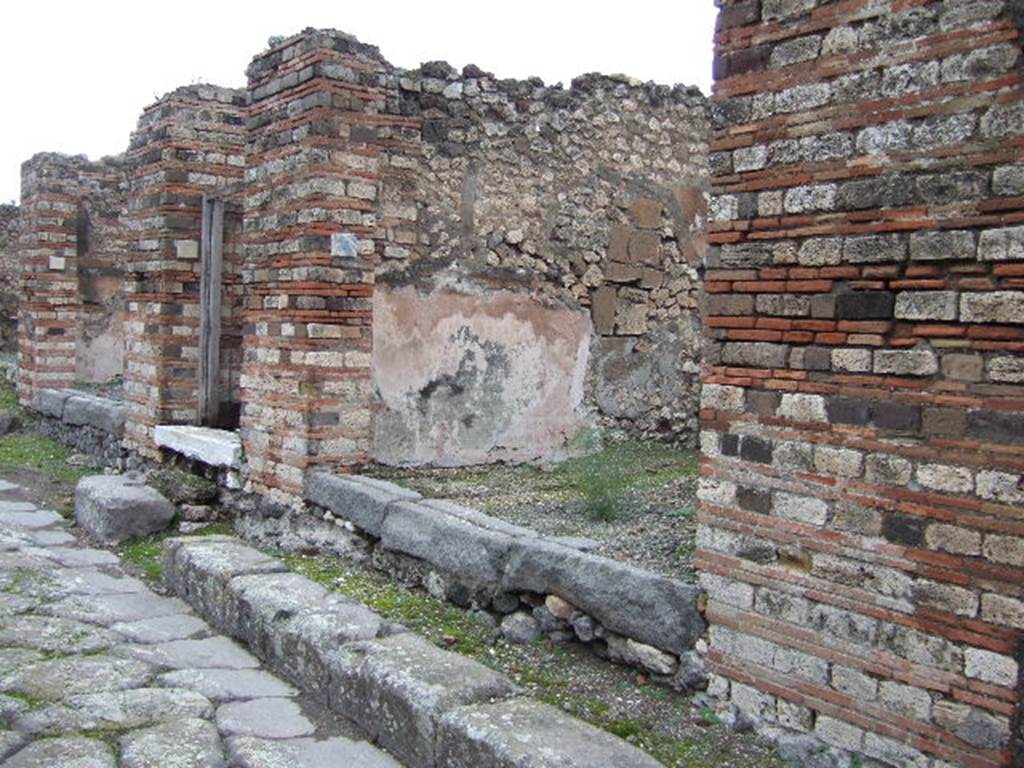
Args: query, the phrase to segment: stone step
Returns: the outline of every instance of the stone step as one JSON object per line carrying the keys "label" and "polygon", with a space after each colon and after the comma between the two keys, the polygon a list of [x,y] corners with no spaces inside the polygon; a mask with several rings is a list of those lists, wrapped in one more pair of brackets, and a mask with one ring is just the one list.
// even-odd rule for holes
{"label": "stone step", "polygon": [[410,768],[556,768],[653,768],[660,763],[626,742],[548,706],[528,699],[504,676],[464,656],[439,649],[431,643],[381,619],[370,609],[285,570],[282,563],[230,537],[211,537],[167,540],[163,556],[165,584],[220,630],[244,642],[270,667],[336,712],[363,727],[374,740]]}

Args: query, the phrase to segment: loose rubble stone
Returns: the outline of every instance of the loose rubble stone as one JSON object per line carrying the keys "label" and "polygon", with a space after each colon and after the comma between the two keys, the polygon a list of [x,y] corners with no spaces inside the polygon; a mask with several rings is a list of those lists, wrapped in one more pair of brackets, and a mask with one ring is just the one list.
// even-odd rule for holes
{"label": "loose rubble stone", "polygon": [[541,629],[535,617],[529,613],[520,610],[503,618],[500,625],[500,631],[503,636],[517,644],[529,644],[541,638]]}
{"label": "loose rubble stone", "polygon": [[139,480],[126,476],[89,476],[80,481],[75,491],[75,514],[78,524],[94,538],[105,544],[117,544],[129,539],[156,533],[165,529],[175,517],[174,506],[156,491],[142,484]]}

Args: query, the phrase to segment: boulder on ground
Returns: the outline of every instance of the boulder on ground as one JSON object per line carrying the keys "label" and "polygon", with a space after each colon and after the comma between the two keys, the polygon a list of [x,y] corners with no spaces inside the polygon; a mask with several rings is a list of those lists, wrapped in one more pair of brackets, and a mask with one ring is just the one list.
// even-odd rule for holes
{"label": "boulder on ground", "polygon": [[140,479],[125,475],[98,475],[85,478],[79,482],[75,494],[75,515],[77,523],[93,538],[104,544],[117,544],[129,539],[160,532],[169,526],[175,515],[175,507],[160,493],[144,484]]}

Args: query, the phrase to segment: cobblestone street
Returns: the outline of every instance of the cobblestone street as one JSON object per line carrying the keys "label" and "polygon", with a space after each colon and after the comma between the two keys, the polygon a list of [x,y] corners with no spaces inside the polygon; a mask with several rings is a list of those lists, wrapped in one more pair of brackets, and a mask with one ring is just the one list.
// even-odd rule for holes
{"label": "cobblestone street", "polygon": [[396,768],[399,764],[363,740],[354,726],[301,697],[294,688],[261,669],[259,661],[234,642],[215,633],[181,601],[156,594],[143,582],[125,573],[114,554],[85,546],[67,529],[63,517],[29,502],[20,486],[0,480],[0,764],[13,768],[268,768],[312,768],[325,765],[358,765],[364,768]]}

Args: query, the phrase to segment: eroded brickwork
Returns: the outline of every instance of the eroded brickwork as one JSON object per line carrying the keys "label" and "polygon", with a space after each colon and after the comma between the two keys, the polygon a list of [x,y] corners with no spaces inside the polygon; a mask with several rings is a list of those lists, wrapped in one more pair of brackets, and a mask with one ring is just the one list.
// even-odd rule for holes
{"label": "eroded brickwork", "polygon": [[706,321],[712,341],[702,399],[702,507],[697,564],[709,594],[711,688],[770,731],[806,734],[785,743],[811,762],[821,744],[890,766],[1019,766],[1021,632],[1024,628],[1024,417],[1024,167],[1020,163],[1024,124],[1018,3],[953,0],[719,0],[712,156],[714,199],[709,226]]}

